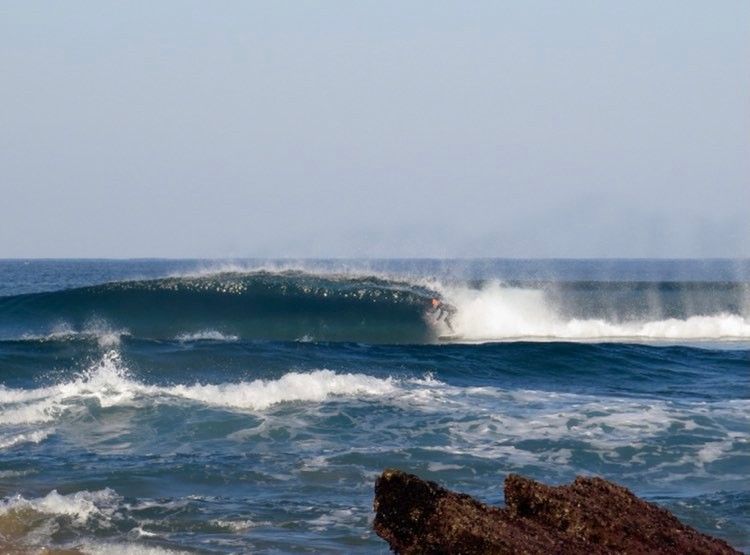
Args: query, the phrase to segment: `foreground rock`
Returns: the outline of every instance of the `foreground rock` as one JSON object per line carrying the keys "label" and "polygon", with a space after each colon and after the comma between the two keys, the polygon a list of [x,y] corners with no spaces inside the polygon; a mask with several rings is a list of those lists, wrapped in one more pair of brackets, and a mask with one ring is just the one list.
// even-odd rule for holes
{"label": "foreground rock", "polygon": [[395,470],[386,470],[376,481],[374,507],[376,511],[374,529],[398,554],[584,554],[734,554],[739,553],[725,542],[702,534],[683,524],[667,511],[638,498],[627,489],[599,478],[578,478],[569,486],[552,487],[515,475],[510,475],[505,482],[506,509],[484,505],[467,495],[450,492],[435,483]]}

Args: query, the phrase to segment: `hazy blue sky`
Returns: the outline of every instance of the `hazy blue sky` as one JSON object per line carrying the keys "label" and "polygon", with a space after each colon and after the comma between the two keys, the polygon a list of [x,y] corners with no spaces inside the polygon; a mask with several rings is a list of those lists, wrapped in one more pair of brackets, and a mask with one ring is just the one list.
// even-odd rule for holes
{"label": "hazy blue sky", "polygon": [[0,0],[0,257],[486,256],[499,257],[750,257],[750,3],[746,0],[542,1],[206,1],[50,2]]}

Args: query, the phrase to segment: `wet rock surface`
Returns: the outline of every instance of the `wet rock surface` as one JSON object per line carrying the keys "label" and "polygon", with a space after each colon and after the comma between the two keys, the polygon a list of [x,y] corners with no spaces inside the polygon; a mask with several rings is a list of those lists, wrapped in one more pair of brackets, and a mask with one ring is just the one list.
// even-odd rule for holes
{"label": "wet rock surface", "polygon": [[378,478],[375,485],[375,532],[388,542],[394,552],[400,554],[591,554],[734,554],[739,553],[724,541],[707,536],[682,523],[668,511],[639,498],[625,488],[600,478],[577,477],[571,485],[551,487],[517,475],[509,475],[505,483],[506,508],[488,506],[467,495],[452,492],[433,482],[396,470],[388,469]]}

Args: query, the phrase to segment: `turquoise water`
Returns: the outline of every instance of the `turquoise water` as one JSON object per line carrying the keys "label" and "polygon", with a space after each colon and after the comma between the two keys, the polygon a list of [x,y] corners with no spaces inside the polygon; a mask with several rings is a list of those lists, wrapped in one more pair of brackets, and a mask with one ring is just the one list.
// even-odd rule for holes
{"label": "turquoise water", "polygon": [[[18,546],[74,547],[88,553],[387,553],[387,545],[371,531],[374,480],[386,466],[404,469],[494,504],[503,504],[503,478],[513,471],[552,484],[569,482],[576,474],[599,475],[671,510],[686,523],[746,550],[750,545],[750,415],[750,264],[746,261],[456,261],[444,260],[342,261],[48,261],[0,261],[0,521],[22,514],[29,526],[6,541]],[[433,298],[449,311],[434,311]]]}

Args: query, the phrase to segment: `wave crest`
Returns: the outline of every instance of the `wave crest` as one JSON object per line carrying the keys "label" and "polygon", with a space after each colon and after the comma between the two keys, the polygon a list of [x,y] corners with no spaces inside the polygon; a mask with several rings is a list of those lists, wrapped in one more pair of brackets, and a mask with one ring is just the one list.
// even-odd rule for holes
{"label": "wave crest", "polygon": [[0,385],[0,429],[12,432],[0,437],[0,448],[6,448],[27,441],[41,442],[52,432],[29,432],[18,427],[51,422],[65,418],[65,414],[87,411],[87,403],[94,401],[99,408],[120,407],[139,407],[157,404],[167,404],[184,401],[195,402],[207,406],[254,411],[267,409],[277,404],[295,402],[324,402],[338,396],[378,396],[391,394],[396,388],[391,378],[382,379],[362,374],[340,373],[325,369],[308,372],[289,372],[274,380],[258,380],[216,384],[180,384],[165,386],[144,384],[131,376],[117,351],[110,351],[88,370],[70,381],[48,387],[33,389],[12,389]]}

